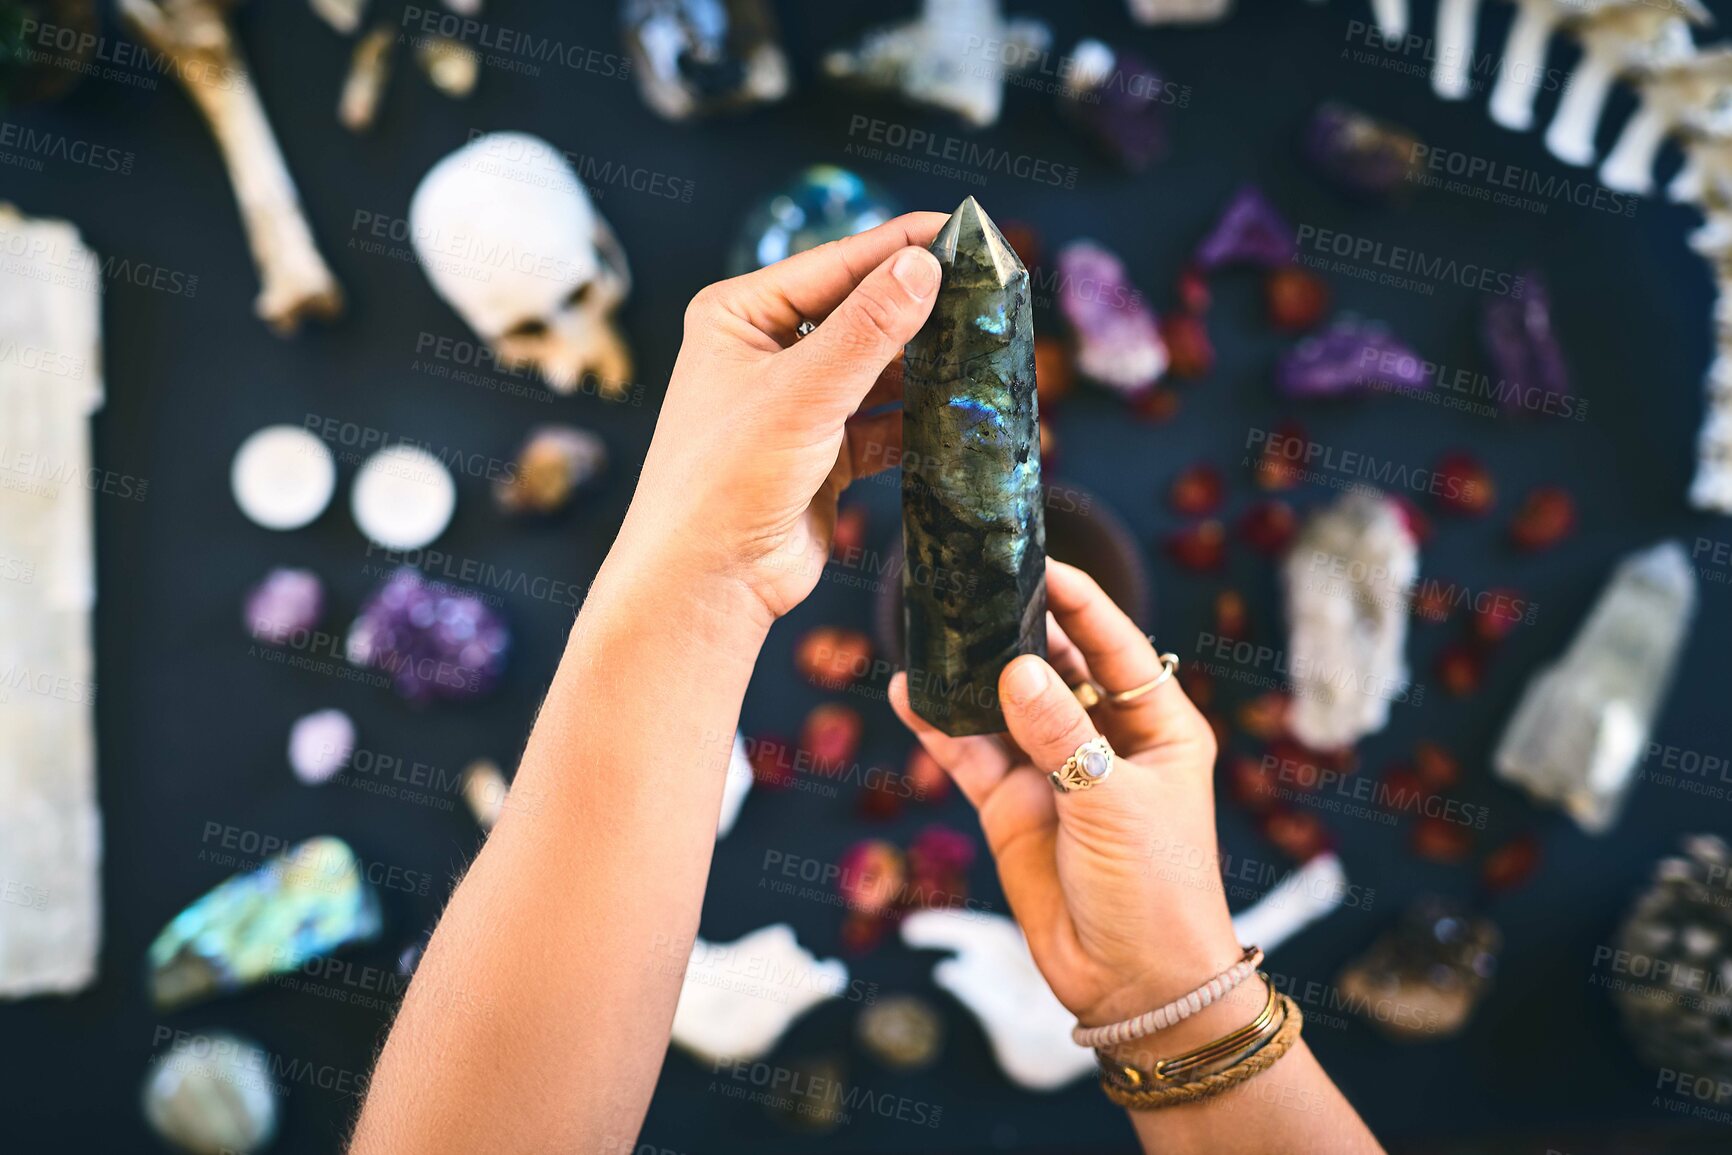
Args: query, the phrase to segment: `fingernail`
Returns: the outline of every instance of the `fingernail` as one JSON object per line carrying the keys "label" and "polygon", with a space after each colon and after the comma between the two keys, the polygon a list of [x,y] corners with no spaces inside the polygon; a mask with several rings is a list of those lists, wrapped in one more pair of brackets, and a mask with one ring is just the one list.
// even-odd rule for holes
{"label": "fingernail", "polygon": [[936,289],[939,278],[938,261],[929,254],[920,250],[906,250],[897,257],[892,266],[892,273],[902,286],[916,299],[924,299]]}
{"label": "fingernail", "polygon": [[1005,691],[1012,702],[1019,705],[1026,704],[1039,696],[1046,688],[1048,678],[1046,665],[1038,660],[1016,662],[1010,669],[1006,678]]}

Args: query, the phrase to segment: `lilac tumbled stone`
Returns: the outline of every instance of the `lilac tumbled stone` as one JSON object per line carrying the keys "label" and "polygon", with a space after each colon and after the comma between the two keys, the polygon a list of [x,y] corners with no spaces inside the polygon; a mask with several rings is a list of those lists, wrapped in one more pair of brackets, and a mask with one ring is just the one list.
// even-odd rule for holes
{"label": "lilac tumbled stone", "polygon": [[1076,332],[1077,366],[1085,375],[1132,400],[1147,392],[1160,378],[1168,365],[1168,354],[1154,314],[1139,291],[1130,282],[1124,266],[1114,254],[1092,241],[1075,241],[1057,253],[1059,307]]}
{"label": "lilac tumbled stone", "polygon": [[[1537,408],[1543,405],[1543,394],[1569,394],[1570,384],[1562,352],[1552,327],[1550,296],[1544,281],[1537,272],[1529,271],[1522,280],[1522,295],[1488,298],[1482,318],[1482,331],[1489,358],[1501,383],[1500,392],[1507,408]],[[1538,405],[1530,401],[1536,390],[1541,394]]]}
{"label": "lilac tumbled stone", "polygon": [[1421,389],[1428,385],[1426,365],[1416,352],[1395,338],[1383,324],[1348,317],[1337,321],[1322,332],[1297,344],[1282,357],[1276,369],[1276,389],[1286,396],[1298,398],[1336,397],[1367,390],[1401,391]]}
{"label": "lilac tumbled stone", "polygon": [[1303,151],[1313,168],[1334,187],[1352,196],[1368,199],[1385,198],[1405,184],[1419,148],[1419,140],[1405,131],[1375,119],[1344,105],[1331,102],[1319,107],[1308,126],[1303,142]]}
{"label": "lilac tumbled stone", "polygon": [[1082,40],[1073,51],[1073,76],[1062,92],[1061,106],[1106,152],[1132,171],[1141,171],[1161,157],[1167,146],[1165,103],[1176,99],[1149,63],[1132,53],[1115,50],[1096,40]]}
{"label": "lilac tumbled stone", "polygon": [[290,732],[288,757],[291,768],[300,781],[308,785],[319,785],[331,778],[347,764],[355,748],[356,734],[354,724],[347,714],[337,709],[326,709],[304,716],[295,722]]}
{"label": "lilac tumbled stone", "polygon": [[281,645],[296,633],[311,630],[321,618],[324,606],[324,592],[321,579],[309,569],[278,568],[269,572],[263,580],[249,592],[245,604],[245,624],[250,635],[257,641]]}
{"label": "lilac tumbled stone", "polygon": [[1205,272],[1233,265],[1250,265],[1262,267],[1278,267],[1292,261],[1296,247],[1295,231],[1255,186],[1245,185],[1237,192],[1214,227],[1198,246],[1193,259],[1195,265]]}
{"label": "lilac tumbled stone", "polygon": [[467,699],[485,694],[496,686],[502,674],[510,642],[509,627],[476,595],[427,579],[411,566],[398,569],[362,608],[347,637],[347,656],[352,663],[389,673],[396,693],[412,702]]}

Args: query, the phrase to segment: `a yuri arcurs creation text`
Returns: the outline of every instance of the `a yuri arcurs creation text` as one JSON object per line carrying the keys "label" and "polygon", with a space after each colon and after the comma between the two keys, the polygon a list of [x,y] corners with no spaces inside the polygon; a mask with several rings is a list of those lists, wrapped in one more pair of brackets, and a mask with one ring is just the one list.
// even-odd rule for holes
{"label": "a yuri arcurs creation text", "polygon": [[1045,545],[1031,308],[1027,268],[972,196],[955,211],[931,246],[944,272],[931,317],[905,350],[902,497],[906,563],[903,580],[909,696],[916,712],[952,737],[1005,730],[996,690],[998,676],[1014,656],[1046,653]]}

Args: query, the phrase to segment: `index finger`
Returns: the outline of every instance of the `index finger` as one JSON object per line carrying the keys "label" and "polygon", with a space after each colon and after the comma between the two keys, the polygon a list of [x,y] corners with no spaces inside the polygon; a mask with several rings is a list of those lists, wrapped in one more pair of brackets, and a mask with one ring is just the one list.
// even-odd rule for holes
{"label": "index finger", "polygon": [[765,334],[782,341],[790,340],[803,321],[820,322],[853,291],[862,279],[900,249],[911,246],[929,247],[948,216],[931,211],[905,214],[865,232],[821,245],[756,271],[718,284],[718,298],[732,311]]}

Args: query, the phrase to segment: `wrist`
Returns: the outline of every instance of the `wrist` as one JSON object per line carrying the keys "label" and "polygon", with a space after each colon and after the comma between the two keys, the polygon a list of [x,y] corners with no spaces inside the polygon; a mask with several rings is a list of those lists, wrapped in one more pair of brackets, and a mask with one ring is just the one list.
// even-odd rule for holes
{"label": "wrist", "polygon": [[[1099,1049],[1099,1053],[1111,1061],[1148,1071],[1160,1060],[1182,1054],[1226,1036],[1256,1019],[1270,999],[1271,984],[1258,975],[1253,975],[1220,998],[1181,1021],[1153,1034]],[[1151,1003],[1141,1009],[1149,1010],[1161,1003]],[[1123,1017],[1130,1017],[1143,1012],[1132,1011]]]}
{"label": "wrist", "polygon": [[[1146,1053],[1153,1045],[1159,1053],[1170,1054],[1186,1050],[1185,1040],[1207,1041],[1243,1024],[1235,1023],[1223,1030],[1213,1029],[1239,1012],[1221,1008],[1248,1008],[1240,1017],[1249,1021],[1266,998],[1266,985],[1256,975],[1227,918],[1216,929],[1164,936],[1164,941],[1145,967],[1110,986],[1101,997],[1077,1011],[1080,1026],[1096,1028],[1142,1017],[1196,993],[1217,978],[1236,970],[1237,985],[1217,993],[1212,1002],[1127,1045]],[[1104,1054],[1113,1054],[1113,1048],[1102,1048]]]}
{"label": "wrist", "polygon": [[726,662],[738,661],[748,668],[754,664],[773,620],[758,596],[728,568],[707,559],[702,550],[688,547],[666,536],[634,532],[627,521],[608,554],[584,604],[584,618],[610,619],[618,612],[637,634],[660,633],[676,638],[680,644]]}

